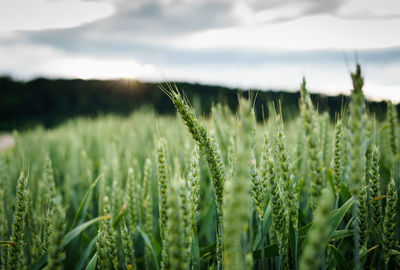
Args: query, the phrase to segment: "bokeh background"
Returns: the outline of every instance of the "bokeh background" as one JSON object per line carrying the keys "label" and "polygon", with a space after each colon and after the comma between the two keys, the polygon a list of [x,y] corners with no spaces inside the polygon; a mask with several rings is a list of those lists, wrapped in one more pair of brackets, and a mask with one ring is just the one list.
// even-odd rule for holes
{"label": "bokeh background", "polygon": [[[225,92],[226,88],[254,89],[273,92],[259,100],[263,101],[272,95],[297,105],[297,97],[283,92],[295,93],[298,89],[303,76],[307,79],[309,90],[314,93],[332,96],[340,94],[348,95],[352,86],[349,74],[354,68],[356,62],[361,63],[365,77],[365,96],[372,101],[390,100],[400,102],[400,5],[397,0],[333,0],[329,1],[309,0],[121,0],[1,0],[0,5],[0,121],[0,129],[7,130],[29,126],[38,122],[48,127],[66,118],[78,115],[96,115],[100,113],[128,113],[138,106],[145,104],[153,104],[159,112],[165,112],[171,109],[158,89],[157,83],[167,80],[191,83],[185,91],[197,93],[207,113],[210,103],[216,96],[234,100],[237,93]],[[340,104],[343,98],[339,97],[335,104]],[[321,101],[321,107],[326,106],[327,101]]]}

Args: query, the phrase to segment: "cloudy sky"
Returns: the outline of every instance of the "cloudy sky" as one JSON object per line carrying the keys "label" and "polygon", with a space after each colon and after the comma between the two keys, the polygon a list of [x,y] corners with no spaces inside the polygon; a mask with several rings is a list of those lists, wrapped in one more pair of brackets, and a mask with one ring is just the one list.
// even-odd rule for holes
{"label": "cloudy sky", "polygon": [[351,86],[349,72],[353,70],[357,60],[361,64],[366,78],[365,91],[368,98],[378,100],[385,99],[400,100],[400,0],[173,0],[0,0],[0,74],[7,74],[19,79],[30,79],[39,76],[73,78],[130,78],[151,81],[159,81],[164,79],[216,84],[242,88],[283,89],[295,91],[299,86],[302,76],[306,77],[310,91],[330,94],[349,93]]}

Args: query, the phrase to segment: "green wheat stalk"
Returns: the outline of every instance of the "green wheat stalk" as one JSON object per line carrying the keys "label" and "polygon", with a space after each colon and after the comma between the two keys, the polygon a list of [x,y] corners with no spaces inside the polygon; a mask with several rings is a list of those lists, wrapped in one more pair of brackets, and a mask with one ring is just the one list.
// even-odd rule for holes
{"label": "green wheat stalk", "polygon": [[10,240],[13,244],[9,246],[7,264],[8,262],[8,269],[23,269],[25,264],[24,259],[23,245],[25,225],[25,220],[27,209],[27,198],[28,194],[27,187],[27,177],[25,176],[23,171],[21,171],[17,182],[16,191],[16,199],[13,218],[11,236]]}

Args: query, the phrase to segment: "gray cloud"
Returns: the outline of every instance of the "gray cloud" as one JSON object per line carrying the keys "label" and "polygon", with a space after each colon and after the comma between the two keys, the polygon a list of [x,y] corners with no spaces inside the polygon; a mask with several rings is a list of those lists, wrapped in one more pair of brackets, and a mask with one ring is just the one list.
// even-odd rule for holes
{"label": "gray cloud", "polygon": [[[117,50],[121,49],[126,52],[125,46],[135,51],[135,47],[148,46],[169,47],[168,41],[181,37],[188,33],[204,30],[219,28],[238,26],[240,22],[233,12],[235,1],[225,0],[210,0],[194,1],[174,0],[170,1],[154,0],[122,0],[113,2],[116,6],[116,11],[112,16],[74,28],[66,29],[48,30],[29,32],[19,32],[18,37],[12,40],[16,42],[35,43],[49,45],[70,52],[86,52],[90,49],[95,51],[104,50],[103,54],[119,54],[113,51],[113,47]],[[321,14],[329,14],[344,17],[351,16],[341,14],[337,11],[347,2],[343,0],[322,1],[318,0],[262,0],[246,1],[242,0],[236,2],[241,2],[254,11],[294,8],[299,11],[294,14],[281,14],[267,23],[280,22],[296,19],[303,16]],[[362,13],[354,16],[358,18],[364,18]]]}
{"label": "gray cloud", "polygon": [[[158,0],[140,1],[125,1],[116,2],[116,13],[109,17],[68,31],[80,35],[91,33],[94,37],[107,34],[109,38],[124,36],[128,39],[131,38],[141,39],[149,37],[153,38],[178,35],[189,32],[207,29],[215,27],[225,27],[235,25],[235,18],[232,16],[231,11],[233,5],[231,1],[220,0],[216,1],[196,1],[192,3],[187,3],[183,1],[172,1],[168,4],[163,4],[163,2]],[[135,35],[133,38],[128,35]]]}
{"label": "gray cloud", "polygon": [[216,27],[230,26],[235,24],[235,18],[231,15],[232,1],[196,1],[189,3],[182,1],[173,1],[170,5],[165,5],[158,1],[152,1],[144,1],[143,4],[135,8],[138,4],[133,4],[129,1],[122,2],[118,7],[117,14],[106,23],[111,23],[122,28],[126,26],[125,30],[129,29],[134,31],[146,33],[153,33],[162,35],[179,33],[183,32],[201,30]]}
{"label": "gray cloud", "polygon": [[[49,44],[72,55],[88,56],[93,58],[126,60],[133,59],[142,63],[151,64],[157,66],[171,66],[175,65],[184,66],[219,65],[233,65],[248,66],[285,63],[288,64],[339,64],[346,65],[347,61],[352,66],[356,60],[365,63],[372,63],[375,65],[385,65],[393,63],[400,63],[400,47],[377,49],[357,50],[309,50],[299,51],[277,50],[272,51],[252,50],[242,48],[228,49],[224,48],[220,49],[215,48],[201,49],[197,50],[193,49],[188,49],[176,48],[155,43],[151,44],[144,42],[137,42],[133,40],[122,42],[111,39],[94,39],[89,37],[83,36],[77,39],[73,32],[68,33],[69,30],[62,33],[58,32],[51,35],[43,35],[35,42]],[[13,46],[13,42],[9,42],[7,46]]]}
{"label": "gray cloud", "polygon": [[258,11],[271,9],[280,8],[296,7],[301,9],[302,13],[301,15],[306,15],[326,13],[333,13],[344,4],[347,0],[332,0],[328,1],[314,0],[272,0],[266,1],[259,0],[255,1],[246,2],[254,11]]}
{"label": "gray cloud", "polygon": [[217,27],[226,27],[236,25],[237,21],[232,14],[233,1],[220,0],[216,1],[207,0],[190,3],[186,1],[170,1],[169,5],[157,0],[141,1],[132,1],[126,0],[116,2],[116,11],[112,16],[74,28],[37,31],[20,31],[17,36],[9,40],[3,38],[2,42],[29,43],[49,45],[68,52],[85,53],[92,51],[110,55],[119,54],[118,49],[126,52],[128,47],[135,51],[135,47],[159,45],[161,47],[168,47],[168,40],[185,34]]}
{"label": "gray cloud", "polygon": [[[266,52],[243,49],[212,49],[192,50],[172,47],[167,43],[177,37],[182,37],[189,33],[203,30],[236,26],[240,24],[233,11],[235,2],[230,0],[172,1],[150,0],[122,0],[115,1],[116,11],[112,16],[74,28],[66,29],[20,32],[15,36],[1,41],[3,45],[26,44],[32,44],[47,45],[72,55],[80,55],[96,57],[104,59],[134,59],[142,63],[161,66],[174,65],[206,65],[210,64],[221,65],[259,65],[275,63],[341,63],[345,66],[346,58],[354,59],[354,52],[329,50],[289,52]],[[318,0],[266,0],[246,1],[242,0],[252,11],[271,10],[282,8],[298,8],[299,12],[294,15],[288,16],[284,14],[276,19],[283,21],[296,19],[300,16],[323,14],[339,15],[339,10],[347,2],[343,0],[324,1]],[[358,51],[358,56],[361,61],[378,64],[400,62],[400,47],[390,49]]]}
{"label": "gray cloud", "polygon": [[301,18],[301,17],[324,14],[348,20],[388,20],[400,18],[400,14],[387,14],[385,15],[377,14],[365,7],[361,1],[355,10],[354,4],[350,11],[347,6],[352,1],[346,0],[332,0],[328,1],[314,0],[270,0],[268,1],[256,0],[254,1],[246,2],[249,7],[255,12],[269,10],[273,11],[276,9],[294,9],[298,12],[288,15],[284,13],[272,20],[268,21],[268,23],[276,23],[289,21]]}
{"label": "gray cloud", "polygon": [[[248,10],[254,14],[263,11],[273,19],[266,18],[264,23],[273,25],[307,16],[326,14],[342,18],[355,20],[390,19],[397,15],[386,16],[373,14],[367,9],[346,9],[348,1],[342,0],[235,0],[130,0],[108,1],[115,4],[115,12],[112,16],[73,28],[35,31],[22,31],[5,35],[0,32],[0,53],[5,61],[1,61],[0,70],[31,76],[54,74],[58,76],[68,76],[68,69],[71,69],[83,59],[106,65],[108,60],[123,63],[118,67],[126,68],[126,62],[138,63],[139,67],[151,66],[154,70],[164,72],[175,79],[239,86],[297,89],[299,81],[304,74],[309,75],[314,83],[314,89],[325,89],[331,93],[351,86],[348,70],[352,68],[357,59],[368,70],[369,95],[376,98],[390,97],[391,93],[388,87],[395,89],[400,84],[397,72],[400,62],[400,44],[392,43],[398,47],[355,51],[347,50],[311,50],[307,51],[273,50],[259,50],[233,46],[229,48],[211,48],[195,49],[174,47],[173,41],[185,39],[189,34],[219,28],[232,28],[246,23],[238,10],[238,2],[247,7],[245,14]],[[50,73],[60,59],[63,65],[59,73]],[[77,60],[68,66],[64,61],[69,58]],[[346,33],[340,33],[336,35],[346,40]],[[158,79],[159,73],[145,78]],[[234,40],[240,41],[241,36],[234,36]],[[400,95],[396,94],[393,99],[400,100]],[[297,25],[293,20],[294,34]],[[319,28],[327,32],[333,29]],[[374,91],[383,85],[383,90]],[[29,50],[38,49],[30,54]]]}

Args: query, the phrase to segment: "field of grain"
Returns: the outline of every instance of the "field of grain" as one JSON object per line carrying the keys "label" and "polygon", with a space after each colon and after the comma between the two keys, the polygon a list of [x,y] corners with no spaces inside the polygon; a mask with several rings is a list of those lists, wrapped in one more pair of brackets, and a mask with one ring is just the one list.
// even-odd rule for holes
{"label": "field of grain", "polygon": [[394,105],[388,102],[386,120],[379,122],[367,111],[362,90],[364,79],[358,66],[352,77],[354,86],[349,104],[343,104],[342,113],[333,119],[325,112],[318,111],[312,102],[304,80],[301,86],[300,115],[293,119],[283,119],[280,113],[285,104],[265,104],[271,113],[268,119],[255,119],[253,100],[239,97],[239,110],[233,113],[225,104],[214,104],[211,117],[204,117],[190,106],[183,93],[172,85],[162,89],[177,109],[177,116],[160,116],[150,109],[138,110],[129,117],[105,116],[95,119],[78,118],[51,130],[38,129],[12,134],[16,145],[0,153],[0,269],[227,269],[394,269],[400,266],[399,228],[398,116]]}

